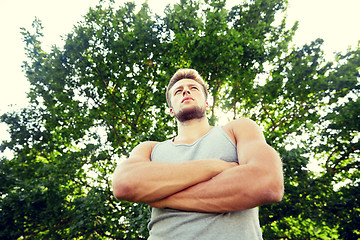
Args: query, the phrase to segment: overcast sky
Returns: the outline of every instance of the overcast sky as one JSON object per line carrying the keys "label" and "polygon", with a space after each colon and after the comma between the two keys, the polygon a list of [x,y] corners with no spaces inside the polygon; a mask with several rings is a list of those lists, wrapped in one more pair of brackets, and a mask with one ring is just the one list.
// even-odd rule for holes
{"label": "overcast sky", "polygon": [[[0,44],[0,114],[13,109],[17,109],[26,105],[26,93],[29,88],[29,85],[21,69],[22,62],[25,60],[24,44],[20,32],[20,27],[24,27],[30,29],[32,21],[37,17],[42,21],[44,28],[44,32],[43,45],[49,48],[52,44],[60,45],[62,42],[60,36],[64,36],[72,30],[72,26],[82,19],[90,6],[95,6],[99,0],[0,0],[0,29],[1,33]],[[359,25],[360,21],[360,15],[358,12],[360,8],[360,0],[289,0],[288,19],[289,26],[298,20],[300,25],[294,39],[294,44],[301,46],[312,41],[319,37],[325,40],[323,48],[326,53],[330,58],[333,52],[344,52],[349,46],[356,47],[360,37]],[[165,6],[169,3],[179,2],[180,1],[160,0],[148,0],[151,9],[158,14],[162,13]],[[4,126],[0,124],[0,139],[2,138]],[[232,5],[241,1],[228,1],[228,5]],[[145,1],[135,0],[136,4],[139,5]]]}

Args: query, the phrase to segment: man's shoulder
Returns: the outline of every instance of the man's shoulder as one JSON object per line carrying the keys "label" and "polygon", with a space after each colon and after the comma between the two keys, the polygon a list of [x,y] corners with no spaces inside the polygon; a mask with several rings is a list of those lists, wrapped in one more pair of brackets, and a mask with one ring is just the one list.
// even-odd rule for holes
{"label": "man's shoulder", "polygon": [[153,149],[159,142],[155,141],[144,141],[139,144],[133,149],[132,153],[151,152]]}
{"label": "man's shoulder", "polygon": [[236,119],[231,121],[225,125],[223,127],[224,130],[230,130],[232,131],[239,128],[245,128],[250,127],[257,126],[257,125],[254,121],[249,118],[247,118],[243,117],[243,118]]}
{"label": "man's shoulder", "polygon": [[248,118],[238,118],[240,119],[233,120],[227,124],[223,127],[224,131],[228,133],[229,136],[233,138],[236,142],[242,141],[242,142],[246,141],[251,140],[257,137],[263,138],[262,136],[262,132],[259,125],[254,121]]}
{"label": "man's shoulder", "polygon": [[138,146],[138,147],[145,148],[151,148],[151,149],[155,147],[159,142],[157,141],[143,141],[145,142],[141,142]]}

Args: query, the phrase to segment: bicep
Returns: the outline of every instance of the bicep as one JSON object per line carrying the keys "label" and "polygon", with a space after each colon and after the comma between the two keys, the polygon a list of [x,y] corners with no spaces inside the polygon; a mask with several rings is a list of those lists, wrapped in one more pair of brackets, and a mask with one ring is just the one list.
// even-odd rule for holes
{"label": "bicep", "polygon": [[144,175],[142,174],[138,174],[138,170],[142,168],[150,163],[151,153],[153,148],[156,144],[156,142],[144,142],[135,147],[130,154],[129,158],[119,161],[116,167],[112,176],[112,184],[115,197],[119,199],[128,200],[132,193],[133,184],[134,180],[135,182],[139,179],[139,175]]}
{"label": "bicep", "polygon": [[134,148],[127,159],[120,160],[117,165],[114,172],[113,177],[119,177],[120,174],[124,175],[123,174],[133,168],[134,165],[143,163],[150,162],[152,149],[158,143],[156,142],[152,142],[148,141],[150,142],[145,142],[141,143]]}
{"label": "bicep", "polygon": [[269,167],[277,167],[281,166],[281,161],[279,153],[270,146],[265,142],[261,141],[253,141],[238,147],[238,158],[241,159],[242,164],[248,164],[254,166],[256,166],[260,168],[265,169]]}
{"label": "bicep", "polygon": [[281,200],[283,193],[283,175],[282,164],[280,156],[276,150],[266,143],[265,139],[259,127],[254,125],[247,128],[245,135],[239,137],[241,140],[237,142],[237,147],[238,157],[242,164],[246,164],[249,172],[249,178],[254,177],[261,187],[258,192],[263,194],[262,202],[267,203],[275,202]]}
{"label": "bicep", "polygon": [[150,161],[151,157],[152,150],[157,143],[158,142],[149,141],[148,142],[144,142],[135,147],[131,152],[129,158],[127,158],[133,161]]}
{"label": "bicep", "polygon": [[231,131],[234,137],[237,148],[237,152],[238,156],[239,164],[246,164],[253,159],[253,156],[260,154],[264,151],[268,150],[268,146],[265,140],[265,138],[259,126],[253,121],[249,119],[243,118],[245,119],[240,119],[233,122],[231,127]]}

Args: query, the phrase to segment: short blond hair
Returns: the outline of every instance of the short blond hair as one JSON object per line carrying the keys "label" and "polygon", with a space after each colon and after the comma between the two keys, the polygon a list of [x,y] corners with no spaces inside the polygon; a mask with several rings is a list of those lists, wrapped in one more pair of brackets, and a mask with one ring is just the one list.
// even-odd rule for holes
{"label": "short blond hair", "polygon": [[206,85],[204,81],[200,75],[197,71],[193,69],[184,68],[176,71],[176,72],[170,80],[166,91],[166,100],[169,107],[172,107],[171,103],[170,94],[170,90],[176,82],[177,82],[183,79],[191,79],[197,82],[202,86],[204,91],[205,99],[207,99],[208,95],[208,91]]}

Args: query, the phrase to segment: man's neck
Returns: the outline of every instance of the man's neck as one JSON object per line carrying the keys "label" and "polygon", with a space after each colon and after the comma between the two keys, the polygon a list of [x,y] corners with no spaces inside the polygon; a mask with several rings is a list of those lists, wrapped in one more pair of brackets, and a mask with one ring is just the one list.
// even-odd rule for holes
{"label": "man's neck", "polygon": [[208,120],[205,116],[204,118],[199,119],[195,119],[183,122],[178,122],[178,135],[174,140],[175,143],[183,143],[190,144],[194,142],[203,136],[213,127],[209,125]]}

